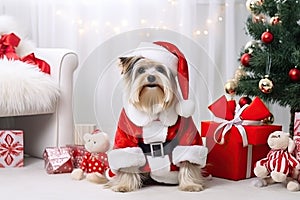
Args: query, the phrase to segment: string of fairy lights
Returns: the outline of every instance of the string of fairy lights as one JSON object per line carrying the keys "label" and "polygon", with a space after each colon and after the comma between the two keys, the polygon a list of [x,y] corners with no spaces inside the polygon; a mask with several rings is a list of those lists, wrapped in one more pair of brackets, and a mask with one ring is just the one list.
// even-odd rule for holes
{"label": "string of fairy lights", "polygon": [[[165,0],[168,2],[161,4],[165,6],[160,9],[161,15],[161,19],[152,19],[152,16],[144,17],[140,18],[137,23],[137,21],[131,22],[131,20],[125,17],[119,16],[117,20],[111,19],[107,19],[103,20],[104,13],[100,20],[98,20],[99,16],[91,16],[89,19],[84,12],[80,13],[72,14],[67,8],[56,6],[55,14],[57,18],[59,18],[70,23],[76,27],[79,35],[83,36],[87,34],[93,34],[110,37],[117,34],[133,29],[138,28],[168,29],[172,30],[176,30],[180,29],[184,26],[186,22],[171,23],[163,19],[166,14],[172,12],[176,13],[180,4],[177,0]],[[195,27],[191,30],[190,35],[196,38],[208,36],[210,32],[210,28],[224,22],[225,7],[230,5],[227,3],[220,3],[221,10],[219,9],[221,12],[215,14],[215,16],[211,16],[200,20],[195,22]],[[81,6],[88,6],[92,9],[97,6],[98,1],[92,0],[86,1],[80,1],[83,5]],[[123,0],[122,3],[130,5],[128,4],[134,3],[130,0]],[[245,3],[240,3],[240,7],[241,6],[245,7]],[[100,1],[99,5],[104,3]],[[90,1],[90,4],[86,3]],[[96,15],[102,15],[99,13]]]}

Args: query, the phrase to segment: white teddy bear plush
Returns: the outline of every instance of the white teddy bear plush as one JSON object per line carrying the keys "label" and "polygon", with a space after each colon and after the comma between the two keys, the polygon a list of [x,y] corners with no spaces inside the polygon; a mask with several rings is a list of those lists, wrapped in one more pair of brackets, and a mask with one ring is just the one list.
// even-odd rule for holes
{"label": "white teddy bear plush", "polygon": [[95,131],[92,133],[86,133],[83,138],[85,143],[85,148],[87,151],[85,154],[81,164],[80,168],[74,169],[71,174],[71,177],[75,180],[81,180],[85,178],[89,181],[96,183],[105,183],[107,180],[104,175],[109,168],[108,167],[107,157],[106,153],[109,149],[110,148],[110,144],[108,136],[106,133],[99,131]]}
{"label": "white teddy bear plush", "polygon": [[295,145],[294,141],[289,137],[289,133],[286,133],[282,131],[275,131],[269,135],[267,142],[271,149],[266,157],[256,162],[256,165],[254,169],[254,174],[261,179],[253,185],[260,187],[277,182],[287,182],[287,189],[291,191],[296,191],[300,189],[299,183],[293,177],[297,176],[299,165],[299,163],[296,158],[292,155]]}

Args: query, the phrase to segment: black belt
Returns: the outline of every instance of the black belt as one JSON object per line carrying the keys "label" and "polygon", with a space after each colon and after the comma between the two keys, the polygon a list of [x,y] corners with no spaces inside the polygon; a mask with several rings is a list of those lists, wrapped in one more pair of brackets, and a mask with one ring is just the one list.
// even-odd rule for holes
{"label": "black belt", "polygon": [[150,155],[153,157],[162,157],[165,155],[171,155],[171,154],[173,150],[178,144],[177,140],[176,139],[172,139],[174,140],[163,142],[165,143],[160,142],[156,142],[148,144],[145,144],[142,142],[139,143],[139,146],[142,150],[145,155]]}

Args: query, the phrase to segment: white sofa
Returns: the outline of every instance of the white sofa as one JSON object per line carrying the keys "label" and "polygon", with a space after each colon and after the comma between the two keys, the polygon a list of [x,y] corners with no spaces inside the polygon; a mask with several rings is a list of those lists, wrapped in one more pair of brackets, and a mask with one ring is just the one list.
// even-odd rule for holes
{"label": "white sofa", "polygon": [[37,48],[34,52],[35,56],[46,61],[51,67],[51,75],[58,84],[60,92],[60,97],[56,105],[54,110],[49,113],[23,113],[18,116],[5,116],[1,115],[1,109],[0,112],[0,122],[2,119],[1,128],[19,129],[24,131],[24,143],[25,153],[35,157],[42,157],[43,152],[46,147],[61,146],[67,144],[74,143],[73,139],[74,125],[72,108],[73,90],[73,73],[78,65],[78,58],[76,53],[68,49],[52,48]]}

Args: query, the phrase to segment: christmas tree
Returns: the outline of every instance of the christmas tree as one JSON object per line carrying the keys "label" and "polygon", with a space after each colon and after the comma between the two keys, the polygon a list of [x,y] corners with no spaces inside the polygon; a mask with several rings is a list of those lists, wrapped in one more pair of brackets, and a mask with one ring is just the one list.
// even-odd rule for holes
{"label": "christmas tree", "polygon": [[293,134],[293,129],[294,113],[300,111],[300,0],[248,0],[246,3],[247,9],[251,12],[246,22],[246,32],[253,40],[250,41],[242,48],[239,60],[241,64],[237,70],[233,79],[228,81],[225,85],[226,92],[229,93],[233,92],[239,95],[257,96],[266,102],[271,103],[278,103],[280,106],[289,107],[291,112],[290,125],[290,133]]}

